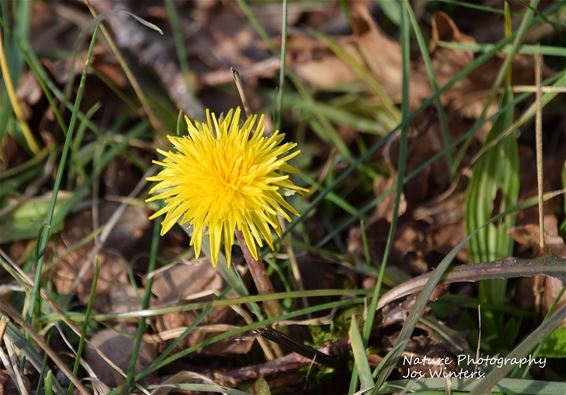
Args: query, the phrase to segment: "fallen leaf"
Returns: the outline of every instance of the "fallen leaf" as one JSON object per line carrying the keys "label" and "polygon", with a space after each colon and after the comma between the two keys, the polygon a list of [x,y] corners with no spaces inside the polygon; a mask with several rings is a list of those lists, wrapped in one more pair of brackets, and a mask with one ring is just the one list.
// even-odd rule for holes
{"label": "fallen leaf", "polygon": [[39,101],[42,96],[42,91],[34,75],[30,72],[26,72],[21,76],[17,89],[17,97],[19,102],[22,107],[22,110],[26,119],[30,119],[31,111],[30,107],[34,105]]}
{"label": "fallen leaf", "polygon": [[[401,52],[399,43],[386,37],[377,27],[366,5],[362,2],[352,2],[352,36],[335,39],[337,44],[358,63],[365,66],[374,75],[376,80],[384,89],[393,101],[399,102],[401,98]],[[289,36],[288,47],[288,62],[307,83],[318,88],[326,88],[341,84],[351,83],[359,80],[358,75],[323,44],[304,35],[296,35]],[[422,73],[413,73],[411,75],[411,103],[413,107],[418,105],[422,99],[430,96],[430,89],[426,76]]]}
{"label": "fallen leaf", "polygon": [[[352,26],[353,32],[352,41],[356,46],[369,69],[387,92],[392,100],[396,102],[401,102],[402,71],[401,48],[399,43],[388,38],[378,29],[367,7],[363,2],[358,1],[352,3]],[[411,107],[416,107],[425,98],[430,96],[430,87],[425,75],[421,73],[415,73],[414,69],[410,76],[411,96],[410,94]]]}
{"label": "fallen leaf", "polygon": [[[343,62],[329,51],[325,45],[303,34],[297,32],[293,32],[289,34],[287,41],[287,61],[302,79],[315,88],[328,88],[336,85],[352,83],[358,80],[357,75]],[[343,48],[348,54],[358,61],[362,60],[352,45],[344,43]]]}
{"label": "fallen leaf", "polygon": [[[453,43],[472,44],[476,42],[474,38],[461,32],[451,18],[443,12],[434,12],[431,22],[432,27],[431,38],[429,49],[434,73],[438,86],[444,85],[453,78],[455,74],[459,72],[474,60],[474,53],[469,51],[441,47],[439,41]],[[501,53],[495,56],[463,78],[459,79],[447,92],[442,95],[442,101],[443,105],[450,107],[465,117],[474,118],[479,116],[506,55]],[[512,73],[512,84],[517,85],[532,85],[534,81],[534,65],[531,58],[519,54],[514,57],[511,65]],[[489,107],[487,114],[490,115],[497,111],[498,101],[494,100]],[[484,128],[485,132],[479,137],[484,138],[489,128]]]}
{"label": "fallen leaf", "polygon": [[[384,197],[384,198],[377,206],[373,214],[368,221],[369,225],[383,218],[391,223],[393,215],[393,211],[395,199],[395,192],[393,192]],[[391,188],[395,190],[397,182],[397,175],[395,174],[388,177],[375,177],[373,184],[373,190],[375,195],[378,196],[382,194],[386,191]],[[407,208],[407,202],[403,193],[402,192],[400,199],[398,214],[399,217],[403,215]]]}
{"label": "fallen leaf", "polygon": [[[100,269],[93,307],[96,312],[123,312],[140,309],[141,305],[136,291],[129,282],[128,275],[128,264],[121,255],[103,248],[97,254],[95,260],[99,265]],[[69,251],[63,244],[58,244],[56,248],[60,257],[56,265],[51,278],[58,293],[63,294],[71,294],[76,292],[78,298],[85,306],[89,301],[89,297],[94,275],[94,264],[91,264],[77,284],[76,289],[73,289],[73,285],[83,266],[86,262],[93,246],[87,246]]]}
{"label": "fallen leaf", "polygon": [[[138,206],[131,205],[127,205],[119,220],[115,223],[104,245],[106,249],[116,252],[129,260],[142,251],[147,250],[148,238],[150,233],[151,223],[148,219],[149,214],[145,209]],[[67,220],[61,237],[67,246],[71,246],[82,241],[93,232],[93,225],[92,210],[84,210],[70,216]],[[102,200],[99,205],[99,216],[98,221],[100,225],[105,225],[120,206],[120,204]]]}
{"label": "fallen leaf", "polygon": [[[85,351],[85,358],[99,379],[107,385],[113,387],[122,384],[125,379],[101,357],[94,349],[98,349],[102,353],[123,371],[127,372],[134,343],[134,335],[136,331],[136,326],[132,326],[121,324],[113,329],[105,329],[94,334],[87,345]],[[136,364],[135,372],[139,373],[157,358],[157,349],[155,345],[142,340]]]}
{"label": "fallen leaf", "polygon": [[[147,236],[150,226],[145,210],[138,207],[128,206],[121,217],[112,230],[106,242],[96,253],[93,260],[89,262],[95,244],[91,241],[85,242],[91,234],[93,230],[92,210],[87,210],[71,215],[65,223],[60,241],[54,247],[54,252],[56,259],[52,277],[53,284],[58,292],[63,294],[76,293],[79,300],[86,305],[88,302],[94,274],[94,263],[98,261],[100,270],[93,308],[99,312],[125,312],[141,308],[140,297],[141,293],[130,283],[128,275],[129,265],[128,261],[143,251],[143,241]],[[99,212],[99,220],[102,225],[106,224],[119,205],[115,203],[102,201],[100,205]],[[83,268],[88,262],[89,268]],[[80,273],[82,276],[76,280]],[[76,289],[72,288],[76,283]]]}
{"label": "fallen leaf", "polygon": [[[370,13],[366,4],[358,1],[351,4],[352,35],[335,39],[340,48],[358,63],[366,67],[384,89],[391,100],[397,103],[401,101],[402,71],[401,51],[399,43],[386,37],[377,26]],[[327,88],[359,81],[357,74],[322,43],[303,34],[293,33],[288,38],[288,63],[306,83],[320,89]],[[443,12],[435,12],[431,21],[432,28],[429,52],[437,85],[442,86],[474,60],[474,53],[470,51],[445,48],[440,45],[440,41],[455,43],[472,44],[476,42],[474,38],[461,32],[451,18]],[[441,98],[443,104],[467,118],[476,118],[481,112],[494,80],[506,55],[498,54],[465,77],[458,80]],[[431,97],[432,92],[422,60],[418,59],[411,64],[410,83],[410,107],[417,108],[425,98]],[[534,68],[532,60],[527,56],[515,55],[512,64],[512,72],[513,84],[533,84]],[[497,108],[497,99],[488,107],[488,115],[493,113]]]}

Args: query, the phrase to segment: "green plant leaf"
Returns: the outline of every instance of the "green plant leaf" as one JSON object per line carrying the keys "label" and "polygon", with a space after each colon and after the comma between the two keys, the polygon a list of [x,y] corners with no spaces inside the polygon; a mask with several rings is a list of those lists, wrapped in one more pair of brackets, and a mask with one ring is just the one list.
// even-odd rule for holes
{"label": "green plant leaf", "polygon": [[[46,216],[50,205],[51,195],[46,195],[33,198],[23,203],[3,219],[3,226],[0,227],[0,243],[5,243],[18,240],[34,239],[37,235],[39,230],[45,221]],[[57,214],[70,196],[66,194],[60,193],[57,201],[55,205],[55,213]]]}
{"label": "green plant leaf", "polygon": [[[516,204],[519,190],[519,166],[517,141],[513,135],[509,135],[500,141],[476,162],[467,192],[465,207],[465,221],[466,231],[470,234],[485,224],[492,215],[503,212],[508,208]],[[507,215],[499,222],[490,224],[479,231],[476,236],[472,237],[468,245],[471,261],[476,263],[489,261],[511,255],[512,249],[512,240],[507,233],[514,224],[514,215]],[[482,321],[486,338],[492,338],[494,342],[488,342],[484,345],[489,348],[497,342],[498,347],[505,348],[513,342],[514,338],[510,336],[503,336],[504,317],[488,309],[483,309],[482,314]],[[486,145],[498,138],[513,122],[513,106],[507,105],[513,102],[511,87],[507,84],[499,107],[509,106],[507,110],[501,112],[494,123],[487,137]],[[507,284],[505,280],[488,280],[479,283],[479,303],[501,305],[505,304]],[[510,340],[501,343],[502,338]]]}
{"label": "green plant leaf", "polygon": [[551,332],[545,340],[541,343],[541,347],[539,351],[538,355],[542,357],[555,358],[566,358],[566,328],[560,327]]}
{"label": "green plant leaf", "polygon": [[352,316],[350,328],[349,332],[349,336],[355,361],[355,368],[358,372],[361,383],[362,391],[370,389],[374,386],[373,378],[367,357],[365,352],[365,348],[356,322],[355,316]]}
{"label": "green plant leaf", "polygon": [[379,0],[379,4],[383,12],[395,25],[399,26],[400,22],[401,2],[388,0]]}

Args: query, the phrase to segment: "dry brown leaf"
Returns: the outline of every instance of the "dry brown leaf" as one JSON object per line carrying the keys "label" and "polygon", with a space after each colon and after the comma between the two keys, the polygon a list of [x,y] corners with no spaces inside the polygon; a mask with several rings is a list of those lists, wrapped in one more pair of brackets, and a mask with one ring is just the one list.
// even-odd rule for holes
{"label": "dry brown leaf", "polygon": [[[82,74],[87,56],[86,50],[77,53],[75,56],[67,60],[54,60],[47,58],[42,58],[42,65],[45,67],[58,83],[63,85],[68,82],[72,78],[76,78]],[[107,50],[103,47],[99,45],[94,46],[92,62],[96,63],[98,59],[98,56],[103,55]],[[92,73],[92,68],[87,71]]]}
{"label": "dry brown leaf", "polygon": [[19,164],[23,162],[27,159],[27,154],[21,147],[16,139],[6,132],[3,137],[1,142],[0,155],[0,170],[6,170]]}
{"label": "dry brown leaf", "polygon": [[[337,57],[331,54],[324,44],[317,41],[297,32],[289,33],[287,44],[287,62],[292,66],[299,76],[309,84],[317,88],[325,88],[337,85],[351,83],[358,80],[356,74],[343,62]],[[362,61],[359,55],[351,44],[342,43],[343,49],[350,55],[359,62]]]}
{"label": "dry brown leaf", "polygon": [[28,106],[34,105],[39,101],[42,96],[42,92],[40,87],[33,73],[29,72],[25,72],[20,79],[17,90],[17,97],[20,102],[20,104],[24,103]]}
{"label": "dry brown leaf", "polygon": [[[468,51],[445,48],[439,46],[437,42],[442,41],[454,43],[472,44],[476,42],[474,38],[461,32],[451,18],[443,12],[437,12],[433,14],[431,22],[432,26],[431,39],[429,49],[437,83],[440,86],[444,85],[466,66],[474,60],[474,54]],[[459,79],[442,97],[443,104],[452,108],[465,117],[474,118],[479,116],[483,108],[486,99],[499,71],[505,57],[501,52],[463,78]],[[521,55],[515,55],[512,64],[512,77],[513,83],[518,85],[533,84],[534,76],[534,66],[531,58]],[[497,109],[498,104],[495,100],[488,109],[488,115],[493,114]]]}
{"label": "dry brown leaf", "polygon": [[[374,223],[380,219],[384,218],[391,223],[393,216],[393,211],[395,199],[395,194],[391,193],[384,198],[378,205],[374,213],[369,219],[368,224]],[[395,189],[397,182],[397,175],[395,174],[389,177],[375,177],[373,184],[373,190],[375,195],[378,196],[382,194],[390,188]],[[398,215],[399,217],[403,215],[407,208],[407,202],[403,193],[401,193]]]}
{"label": "dry brown leaf", "polygon": [[[421,223],[420,227],[425,233],[426,246],[425,253],[436,252],[440,256],[444,256],[461,240],[465,237],[465,232],[463,224],[463,215],[462,208],[464,204],[465,196],[465,192],[457,192],[441,200],[436,199],[429,203],[417,207],[412,213],[413,220],[426,222],[427,225]],[[468,261],[467,250],[463,249],[458,252],[457,258],[464,262]]]}
{"label": "dry brown leaf", "polygon": [[[365,2],[352,2],[352,23],[353,35],[336,39],[337,44],[355,60],[366,67],[383,87],[393,102],[400,102],[402,81],[401,66],[401,51],[399,43],[386,37],[377,27]],[[357,75],[322,43],[297,33],[289,36],[288,55],[288,62],[307,83],[318,88],[326,88],[341,84],[358,81]],[[474,54],[468,51],[444,48],[439,46],[439,41],[458,43],[476,43],[475,39],[462,33],[449,16],[442,12],[436,12],[432,18],[432,36],[429,50],[437,85],[443,86],[474,59]],[[465,77],[456,82],[442,97],[443,104],[453,109],[464,117],[475,118],[479,115],[505,56],[504,54],[500,53]],[[422,60],[418,59],[411,66],[411,107],[415,108],[425,99],[431,96],[431,89]],[[512,63],[513,84],[533,84],[533,63],[530,58],[517,54]],[[492,114],[498,107],[495,100],[488,109],[488,114]]]}
{"label": "dry brown leaf", "polygon": [[[400,102],[402,77],[401,72],[401,54],[400,45],[395,41],[388,38],[379,30],[370,14],[366,4],[362,2],[352,2],[352,24],[353,34],[348,37],[343,37],[336,40],[339,46],[358,63],[366,66],[372,73],[393,101]],[[358,80],[358,75],[321,43],[305,36],[296,34],[289,37],[288,44],[288,62],[306,82],[318,88],[325,88],[341,84],[354,82]],[[430,96],[430,88],[425,74],[413,72],[411,76],[411,104],[414,108],[426,97]]]}
{"label": "dry brown leaf", "polygon": [[[109,235],[104,245],[107,249],[117,253],[128,259],[132,258],[147,248],[146,238],[149,234],[151,223],[148,219],[148,213],[145,209],[138,206],[127,206],[119,221],[115,225]],[[85,210],[71,216],[66,222],[62,234],[62,238],[67,246],[71,246],[84,240],[84,238],[91,234],[93,230],[92,210]],[[105,225],[120,205],[114,202],[102,201],[99,206],[99,225]]]}
{"label": "dry brown leaf", "polygon": [[[366,5],[362,2],[352,2],[352,24],[353,32],[352,41],[356,46],[366,64],[394,102],[399,102],[401,98],[402,74],[401,48],[398,42],[387,38],[377,27]],[[413,72],[411,74],[411,106],[416,107],[425,98],[430,96],[430,87],[426,79],[426,74]]]}
{"label": "dry brown leaf", "polygon": [[[100,269],[93,307],[97,312],[125,312],[141,308],[136,291],[131,285],[128,279],[128,264],[121,255],[103,248],[98,253],[96,259],[99,263]],[[94,274],[94,264],[89,268],[77,286],[76,291],[71,288],[79,272],[87,260],[92,248],[90,245],[69,252],[61,243],[56,248],[61,258],[57,263],[53,272],[52,280],[58,293],[67,294],[75,292],[79,300],[86,305],[88,302]]]}
{"label": "dry brown leaf", "polygon": [[[97,253],[95,259],[99,264],[100,270],[93,308],[99,312],[125,312],[141,308],[138,290],[131,285],[128,276],[128,263],[125,258],[139,253],[141,244],[149,227],[146,213],[142,208],[129,206],[112,231],[106,243]],[[61,236],[61,240],[55,246],[56,263],[53,271],[52,280],[58,292],[64,294],[76,292],[78,298],[85,306],[88,301],[94,273],[94,265],[92,262],[78,283],[76,290],[72,289],[73,284],[89,258],[94,247],[91,241],[79,247],[75,245],[82,243],[92,232],[93,223],[91,210],[86,210],[73,215],[67,220]],[[119,205],[114,203],[102,202],[100,206],[100,222],[104,225]]]}
{"label": "dry brown leaf", "polygon": [[189,299],[194,300],[197,295],[207,294],[209,298],[216,293],[221,291],[224,285],[222,278],[206,258],[181,264],[176,264],[156,273],[152,287],[152,292],[156,297],[156,302],[160,304],[168,304],[185,301]]}
{"label": "dry brown leaf", "polygon": [[[449,16],[442,12],[436,12],[432,17],[432,35],[429,49],[436,80],[439,86],[445,85],[453,76],[473,61],[474,57],[472,52],[443,48],[438,46],[438,41],[443,41],[455,43],[475,43],[474,39],[470,36],[463,34]],[[493,82],[493,78],[488,83],[482,78],[483,74],[476,71],[464,78],[459,79],[442,97],[442,103],[455,109],[464,116],[473,118],[480,114],[486,97]],[[493,113],[496,109],[496,103],[492,103],[488,113]]]}
{"label": "dry brown leaf", "polygon": [[[117,386],[123,382],[124,378],[103,360],[94,349],[95,347],[104,354],[115,364],[125,372],[127,371],[134,342],[133,337],[136,331],[136,327],[121,324],[113,329],[105,329],[94,334],[87,346],[85,350],[85,358],[99,379],[107,385],[111,387]],[[157,349],[155,345],[147,343],[142,340],[135,369],[136,373],[140,372],[150,364],[157,356]]]}

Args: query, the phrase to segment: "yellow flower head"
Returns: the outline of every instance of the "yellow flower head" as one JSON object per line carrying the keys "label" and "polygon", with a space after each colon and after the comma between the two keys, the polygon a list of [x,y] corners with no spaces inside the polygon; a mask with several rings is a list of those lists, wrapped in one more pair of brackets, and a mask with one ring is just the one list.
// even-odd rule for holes
{"label": "yellow flower head", "polygon": [[281,197],[284,190],[307,191],[293,184],[288,174],[297,171],[286,162],[299,154],[299,150],[291,151],[297,143],[282,143],[285,135],[277,131],[268,137],[264,135],[263,117],[251,116],[240,127],[240,109],[232,110],[219,122],[214,114],[206,113],[206,123],[192,122],[187,116],[188,135],[183,137],[167,136],[175,148],[174,152],[157,150],[165,157],[163,161],[153,161],[164,168],[157,175],[146,179],[158,182],[148,193],[155,194],[146,201],[164,200],[165,206],[149,218],[153,219],[165,213],[161,231],[162,236],[178,222],[182,225],[188,223],[192,226],[193,232],[190,243],[194,247],[196,257],[200,255],[203,237],[206,233],[210,240],[210,255],[213,265],[216,266],[220,245],[224,244],[226,258],[229,266],[231,262],[231,248],[234,243],[235,229],[240,230],[253,257],[258,259],[257,245],[263,247],[262,238],[273,250],[272,228],[281,236],[281,228],[278,221],[278,214],[290,222],[288,212],[298,216],[300,214]]}

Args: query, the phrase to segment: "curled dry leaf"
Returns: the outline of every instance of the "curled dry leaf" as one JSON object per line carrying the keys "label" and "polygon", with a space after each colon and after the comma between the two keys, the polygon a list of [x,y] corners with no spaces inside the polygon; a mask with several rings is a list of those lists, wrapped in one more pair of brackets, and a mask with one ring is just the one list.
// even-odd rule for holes
{"label": "curled dry leaf", "polygon": [[[440,86],[444,85],[466,66],[474,60],[474,54],[470,51],[441,47],[440,42],[471,44],[477,43],[474,38],[461,32],[451,18],[443,12],[437,12],[433,14],[431,22],[432,26],[431,39],[429,50],[437,83]],[[499,53],[464,78],[458,80],[442,97],[442,103],[455,110],[464,117],[475,118],[479,116],[506,55],[503,53]],[[514,85],[534,84],[534,64],[531,58],[521,55],[515,55],[511,65],[512,71],[512,81]],[[488,115],[494,113],[497,109],[497,101],[494,101],[488,109]]]}
{"label": "curled dry leaf", "polygon": [[[400,99],[401,73],[400,47],[398,43],[385,37],[378,29],[370,15],[366,5],[360,2],[353,2],[352,7],[352,21],[353,35],[335,40],[342,49],[358,63],[367,67],[375,76],[378,82],[382,84],[392,99],[396,100]],[[288,41],[288,62],[307,83],[318,88],[326,88],[341,84],[354,82],[358,80],[357,74],[347,65],[335,55],[321,42],[296,33],[289,36]]]}
{"label": "curled dry leaf", "polygon": [[[392,100],[398,103],[401,99],[402,71],[401,48],[398,42],[388,39],[377,27],[365,3],[357,1],[352,3],[352,26],[353,32],[352,41],[356,46],[366,65],[387,92]],[[416,107],[422,100],[430,95],[430,87],[424,73],[418,73],[414,69],[411,73],[411,106]]]}
{"label": "curled dry leaf", "polygon": [[26,157],[26,153],[20,146],[15,138],[10,135],[9,133],[4,134],[2,143],[0,146],[0,170],[4,171],[21,163],[25,161]]}
{"label": "curled dry leaf", "polygon": [[[475,43],[473,37],[463,34],[449,16],[442,12],[437,12],[432,16],[431,25],[432,23],[431,41],[429,47],[436,80],[439,86],[446,84],[453,76],[471,62],[475,58],[472,52],[443,48],[438,45],[439,41],[468,44]],[[478,94],[484,100],[493,80],[487,85],[478,85],[478,81],[474,81],[474,72],[467,77],[458,80],[451,89],[442,96],[442,101],[445,106],[450,106],[458,111],[461,111],[464,116],[472,117],[476,116],[481,112],[482,106],[482,102],[477,100]],[[497,108],[495,102],[489,110],[493,111]],[[473,96],[475,100],[469,100]]]}
{"label": "curled dry leaf", "polygon": [[[142,251],[147,250],[147,243],[146,236],[149,235],[151,224],[148,218],[148,212],[144,209],[137,206],[127,206],[125,210],[113,227],[104,243],[104,247],[116,253],[121,255],[128,260],[132,259]],[[73,215],[67,220],[62,234],[62,238],[65,244],[70,247],[77,243],[83,242],[93,232],[93,219],[91,210],[85,210]],[[120,204],[114,202],[102,201],[99,206],[99,216],[98,221],[101,226],[105,225],[112,217],[120,206]]]}
{"label": "curled dry leaf", "polygon": [[[352,2],[352,24],[353,34],[348,37],[342,37],[336,40],[341,49],[357,62],[368,69],[393,101],[401,101],[401,52],[399,43],[386,37],[377,27],[366,5],[362,2]],[[318,88],[326,88],[341,84],[351,83],[359,80],[357,74],[322,43],[303,35],[294,34],[288,38],[288,62],[307,83]],[[411,73],[411,106],[417,106],[420,101],[430,95],[430,89],[425,74]]]}
{"label": "curled dry leaf", "polygon": [[[465,235],[463,226],[461,209],[464,197],[463,193],[457,192],[441,200],[437,199],[411,209],[403,199],[401,206],[401,216],[398,223],[397,235],[393,243],[391,262],[404,270],[416,274],[424,273],[437,264]],[[393,201],[393,195],[391,195],[377,207],[375,212],[366,225],[366,229],[369,245],[373,256],[382,256],[384,246],[386,241]],[[363,252],[360,233],[358,228],[353,228],[350,232],[348,239],[348,249],[351,255],[358,258],[362,256]],[[381,179],[382,186],[376,185],[376,194],[381,192],[395,186],[395,180],[389,181]],[[462,250],[458,255],[458,260],[467,261],[467,253]]]}

